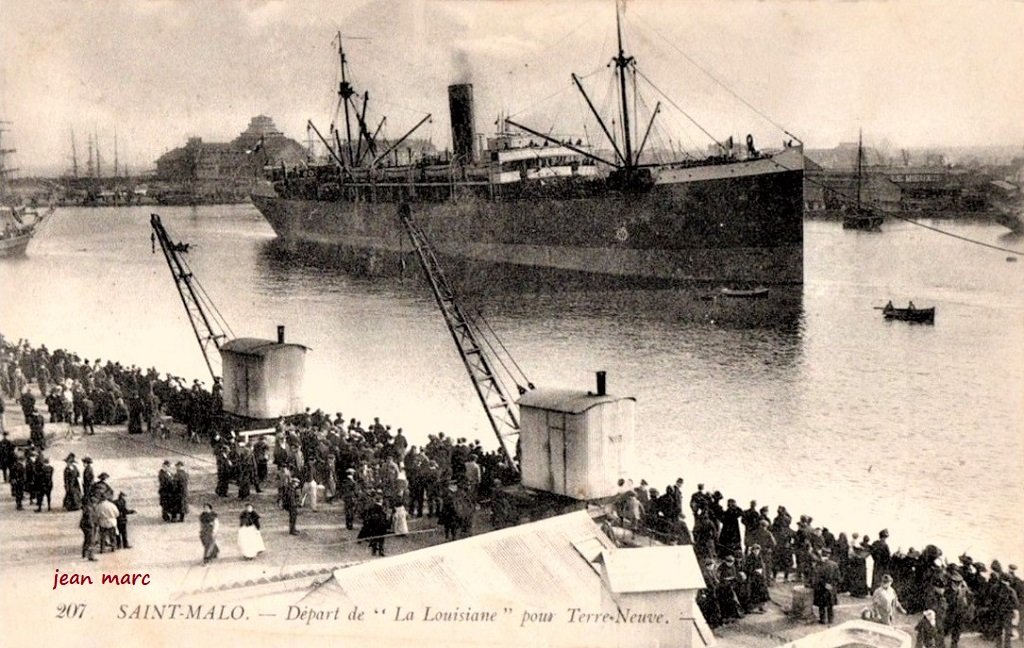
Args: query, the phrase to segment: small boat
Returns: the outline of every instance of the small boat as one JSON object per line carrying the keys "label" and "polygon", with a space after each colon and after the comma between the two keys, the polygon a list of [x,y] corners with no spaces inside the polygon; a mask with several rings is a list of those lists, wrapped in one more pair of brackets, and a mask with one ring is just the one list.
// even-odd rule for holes
{"label": "small boat", "polygon": [[935,312],[935,307],[925,308],[918,308],[914,306],[913,302],[909,302],[908,308],[895,308],[891,301],[885,306],[881,308],[883,316],[886,320],[895,320],[926,324],[934,324]]}
{"label": "small boat", "polygon": [[[51,207],[42,214],[34,211],[22,210],[6,206],[0,206],[0,258],[16,257],[24,255],[28,245],[39,228],[55,210]],[[25,215],[33,215],[31,222],[26,220]]]}
{"label": "small boat", "polygon": [[721,289],[720,294],[725,297],[736,298],[762,298],[768,296],[769,288],[761,286],[749,289],[744,289],[724,287]]}
{"label": "small boat", "polygon": [[862,231],[879,232],[884,221],[884,217],[863,210],[859,210],[854,214],[847,214],[843,216],[843,229],[849,229]]}

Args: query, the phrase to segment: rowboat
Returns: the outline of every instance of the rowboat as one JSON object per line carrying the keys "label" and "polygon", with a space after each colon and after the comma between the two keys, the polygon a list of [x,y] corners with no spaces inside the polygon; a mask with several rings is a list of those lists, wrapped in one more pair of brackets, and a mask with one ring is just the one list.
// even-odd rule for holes
{"label": "rowboat", "polygon": [[886,320],[895,320],[926,324],[934,324],[935,312],[935,307],[925,308],[918,308],[914,306],[913,302],[909,302],[908,308],[895,308],[890,300],[887,305],[881,308],[883,316]]}
{"label": "rowboat", "polygon": [[723,287],[720,292],[721,295],[725,297],[736,298],[762,298],[767,296],[769,291],[768,287],[758,287],[750,289],[742,289]]}

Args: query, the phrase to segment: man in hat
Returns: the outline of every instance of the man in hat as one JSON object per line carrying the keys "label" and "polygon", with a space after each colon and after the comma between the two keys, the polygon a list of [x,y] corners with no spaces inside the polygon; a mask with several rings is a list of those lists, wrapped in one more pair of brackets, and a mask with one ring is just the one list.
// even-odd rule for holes
{"label": "man in hat", "polygon": [[92,490],[92,486],[95,480],[95,476],[92,464],[93,462],[92,458],[87,456],[82,461],[84,465],[82,475],[82,484],[83,492],[86,498],[90,497]]}
{"label": "man in hat", "polygon": [[953,569],[950,575],[949,584],[944,593],[946,605],[945,623],[943,629],[944,634],[950,638],[950,648],[957,648],[963,628],[969,623],[972,615],[972,595],[959,569]]}
{"label": "man in hat", "polygon": [[[8,432],[3,430],[0,442],[0,474],[6,484],[9,480],[8,475],[11,466],[14,462],[15,454],[15,445],[10,441]],[[3,398],[0,398],[1,403]]]}
{"label": "man in hat", "polygon": [[298,535],[297,524],[297,518],[300,505],[300,481],[297,477],[292,477],[284,488],[282,494],[282,507],[288,512],[289,518],[289,533],[292,535]]}
{"label": "man in hat", "polygon": [[1001,566],[998,561],[993,561],[991,574],[986,595],[991,613],[992,628],[996,643],[1001,648],[1010,648],[1013,633],[1013,617],[1020,607],[1020,601],[1009,580],[1003,577]]}
{"label": "man in hat", "polygon": [[45,435],[45,418],[38,411],[33,408],[26,418],[26,421],[30,429],[30,439],[32,444],[40,451],[44,450],[46,446]]}
{"label": "man in hat", "polygon": [[245,440],[239,440],[237,446],[237,458],[236,471],[238,483],[238,499],[245,499],[249,497],[250,491],[256,480],[256,467],[253,455]]}
{"label": "man in hat", "polygon": [[25,458],[22,454],[15,453],[15,459],[9,470],[9,481],[11,488],[11,493],[16,503],[16,510],[23,510],[23,502],[26,486],[27,471]]}
{"label": "man in hat", "polygon": [[907,614],[907,612],[900,602],[896,593],[892,586],[893,580],[889,574],[885,574],[880,579],[879,587],[876,588],[872,596],[872,615],[875,620],[885,625],[893,626],[896,612]]}
{"label": "man in hat", "polygon": [[174,512],[177,516],[177,522],[183,522],[185,516],[189,511],[189,500],[190,478],[182,461],[178,461],[175,465],[176,470],[173,478],[174,506]]}
{"label": "man in hat", "polygon": [[[720,585],[715,567],[715,560],[710,557],[702,559],[700,567],[706,588],[697,592],[696,601],[706,621],[711,628],[719,627],[723,622],[721,612],[719,607],[717,593]],[[706,513],[702,512],[697,514],[698,518],[705,517]]]}
{"label": "man in hat", "polygon": [[339,488],[344,506],[345,523],[346,529],[351,530],[354,528],[354,522],[356,514],[357,503],[360,495],[360,489],[358,484],[355,480],[355,468],[347,468],[345,471],[345,476]]}
{"label": "man in hat", "polygon": [[[110,551],[116,551],[117,545],[117,520],[119,513],[117,507],[108,497],[96,497],[92,498],[98,503],[95,505],[96,523],[99,533],[99,552],[102,554],[109,543]],[[93,491],[98,494],[104,491]]]}
{"label": "man in hat", "polygon": [[100,502],[113,499],[114,495],[112,487],[107,483],[107,479],[109,479],[109,474],[103,471],[99,476],[97,481],[93,484],[89,494],[95,501]]}
{"label": "man in hat", "polygon": [[719,607],[722,615],[723,621],[727,623],[745,617],[738,595],[741,577],[736,565],[735,557],[731,554],[727,554],[719,566],[717,575],[719,583],[718,596]]}
{"label": "man in hat", "polygon": [[128,537],[127,531],[128,515],[135,513],[135,510],[129,508],[126,499],[126,495],[122,490],[114,502],[118,510],[117,525],[117,536],[118,548],[126,549],[131,548]]}
{"label": "man in hat", "polygon": [[873,562],[872,589],[877,588],[881,583],[883,576],[888,575],[891,567],[891,553],[887,541],[889,534],[888,529],[884,529],[879,532],[879,539],[874,542],[871,546],[871,555]]}
{"label": "man in hat", "polygon": [[36,512],[41,512],[42,503],[44,496],[46,500],[47,511],[51,511],[51,495],[53,487],[53,477],[54,469],[50,464],[49,459],[41,456],[40,462],[37,466],[34,474],[37,503]]}
{"label": "man in hat", "polygon": [[82,514],[80,520],[80,528],[83,533],[82,557],[95,562],[94,549],[96,535],[97,523],[96,510],[93,502],[87,498],[83,501],[82,510]]}
{"label": "man in hat", "polygon": [[453,480],[448,486],[442,495],[442,500],[438,517],[438,521],[444,528],[446,541],[457,539],[458,530],[461,526],[461,522],[456,504],[456,496],[459,490],[458,486]]}
{"label": "man in hat", "polygon": [[390,522],[388,514],[383,505],[383,494],[379,491],[375,491],[373,499],[363,514],[363,525],[358,535],[359,539],[369,538],[369,546],[371,550],[371,555],[384,556],[385,536],[390,531]]}
{"label": "man in hat", "polygon": [[832,560],[829,549],[821,549],[821,560],[816,566],[814,574],[814,603],[819,609],[819,623],[831,625],[834,619],[834,607],[837,602],[837,595],[841,576],[838,565]]}
{"label": "man in hat", "polygon": [[169,460],[164,460],[158,474],[158,495],[162,518],[164,522],[171,522],[171,517],[172,503],[174,487],[173,482],[173,475],[171,471],[171,465]]}

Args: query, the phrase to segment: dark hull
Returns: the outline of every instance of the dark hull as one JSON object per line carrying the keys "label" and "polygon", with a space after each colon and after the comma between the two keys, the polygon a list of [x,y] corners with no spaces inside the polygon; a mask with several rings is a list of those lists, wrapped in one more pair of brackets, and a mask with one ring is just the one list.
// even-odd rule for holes
{"label": "dark hull", "polygon": [[[414,216],[441,256],[472,268],[489,264],[624,279],[639,279],[662,285],[722,282],[755,282],[759,284],[799,284],[803,282],[802,168],[760,172],[770,165],[759,162],[733,168],[716,168],[702,176],[702,169],[681,172],[642,191],[597,190],[588,195],[545,195],[542,187],[537,193],[516,199],[455,194],[455,198],[437,201],[407,197]],[[328,201],[284,198],[254,192],[253,201],[286,247],[311,246],[334,248],[334,255],[366,264],[368,274],[388,274],[416,262],[397,213],[402,187],[389,187],[370,199]]]}
{"label": "dark hull", "polygon": [[935,314],[935,307],[930,308],[916,309],[887,309],[883,311],[883,315],[886,320],[906,321],[911,323],[934,324]]}

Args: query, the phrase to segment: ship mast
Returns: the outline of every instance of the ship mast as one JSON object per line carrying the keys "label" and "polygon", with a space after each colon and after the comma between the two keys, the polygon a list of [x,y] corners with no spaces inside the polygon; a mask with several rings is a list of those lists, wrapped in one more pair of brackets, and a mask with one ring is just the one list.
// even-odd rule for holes
{"label": "ship mast", "polygon": [[632,147],[629,118],[628,101],[626,87],[626,69],[635,59],[631,56],[627,57],[624,52],[622,42],[621,12],[619,3],[616,2],[616,18],[618,49],[618,54],[613,60],[618,71],[620,86],[621,112],[624,140],[624,155],[627,169],[633,168],[635,164],[632,156]]}
{"label": "ship mast", "polygon": [[70,131],[71,136],[72,154],[72,178],[78,178],[78,170],[77,149],[73,126]]}
{"label": "ship mast", "polygon": [[857,208],[859,209],[861,205],[862,181],[862,159],[863,155],[862,150],[862,130],[859,130],[857,156],[857,165],[856,192]]}
{"label": "ship mast", "polygon": [[351,145],[351,139],[352,137],[351,130],[349,104],[349,99],[353,96],[354,92],[353,88],[348,82],[346,76],[346,57],[344,52],[341,33],[338,30],[337,35],[339,46],[339,55],[341,71],[341,81],[339,87],[339,95],[344,106],[346,129],[346,144],[349,162],[353,163],[353,155]]}
{"label": "ship mast", "polygon": [[7,180],[8,176],[12,176],[17,169],[8,167],[6,163],[6,158],[17,151],[14,149],[4,149],[2,143],[2,134],[9,131],[3,125],[10,125],[11,121],[0,120],[0,202],[5,201],[8,192],[7,187],[8,183]]}

